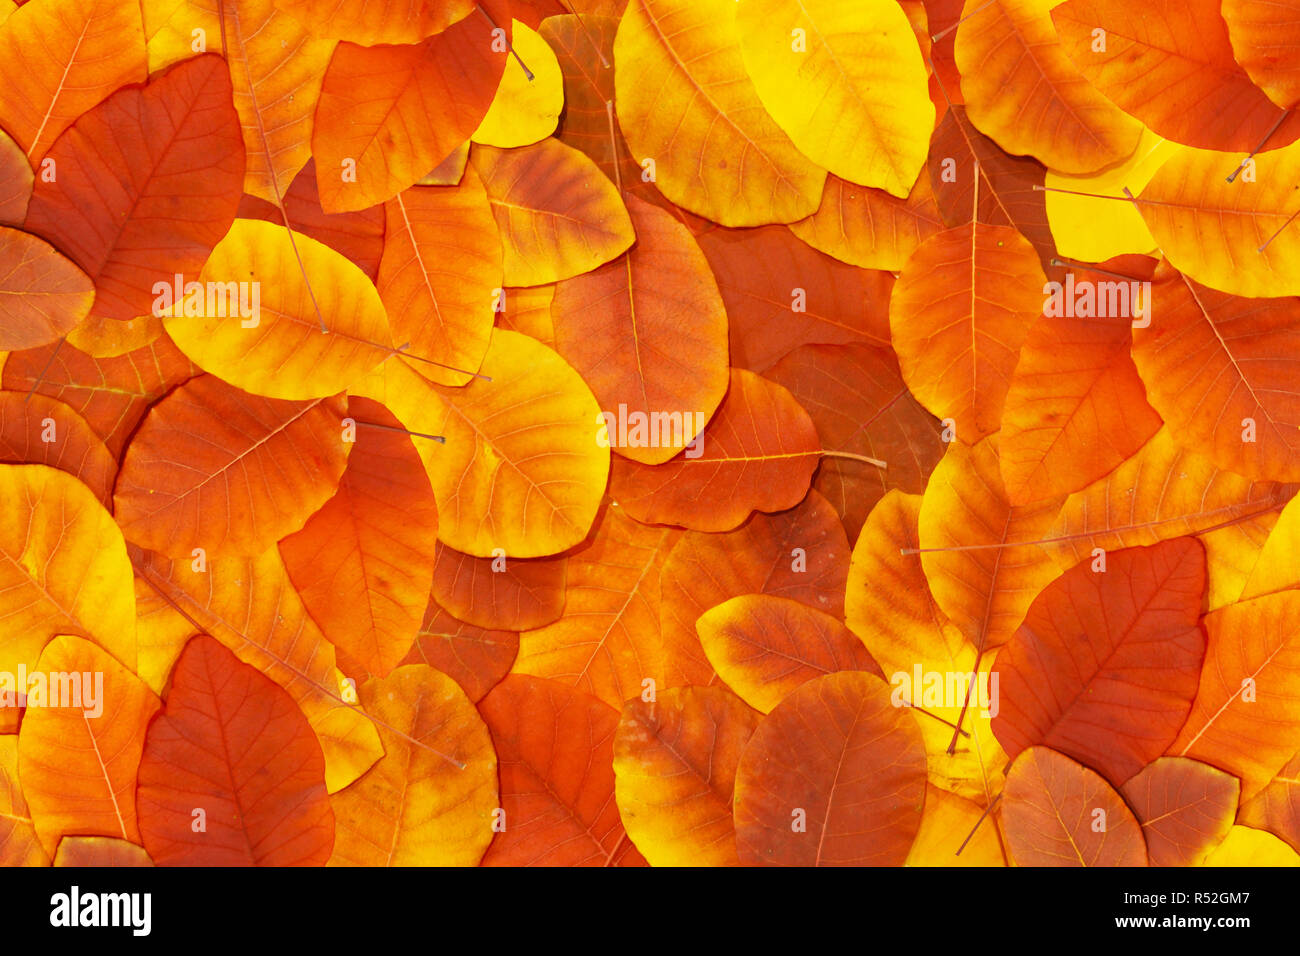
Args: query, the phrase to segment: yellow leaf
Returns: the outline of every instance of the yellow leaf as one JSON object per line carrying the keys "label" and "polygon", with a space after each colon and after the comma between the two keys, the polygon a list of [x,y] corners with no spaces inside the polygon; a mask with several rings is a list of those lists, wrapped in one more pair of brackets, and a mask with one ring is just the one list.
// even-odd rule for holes
{"label": "yellow leaf", "polygon": [[1209,287],[1245,297],[1273,297],[1300,294],[1300,232],[1290,223],[1298,205],[1294,185],[1300,178],[1300,143],[1254,155],[1253,181],[1248,181],[1244,172],[1227,181],[1243,160],[1236,154],[1181,147],[1162,165],[1138,196],[1136,205],[1163,254],[1178,271]]}
{"label": "yellow leaf", "polygon": [[[981,820],[982,810],[977,804],[930,784],[927,788],[921,825],[912,845],[905,865],[917,867],[1002,867],[1007,865],[995,822],[991,817]],[[963,849],[961,844],[973,830],[974,836]]]}
{"label": "yellow leaf", "polygon": [[0,523],[0,672],[15,673],[21,665],[32,671],[46,643],[57,634],[87,635],[129,668],[136,667],[135,608],[130,565],[121,531],[90,489],[69,474],[43,465],[5,465],[0,465],[0,501],[5,501],[5,520]]}
{"label": "yellow leaf", "polygon": [[259,220],[238,219],[210,256],[194,289],[185,288],[179,301],[172,290],[165,320],[166,330],[178,347],[198,365],[242,390],[280,399],[309,399],[338,394],[393,353],[386,311],[374,285],[361,269],[336,251],[298,232],[291,237],[282,226]]}
{"label": "yellow leaf", "polygon": [[536,286],[586,273],[627,250],[636,237],[628,213],[616,188],[585,155],[553,138],[528,147],[507,151],[477,145],[470,152],[470,164],[483,180],[503,242],[505,283],[514,286]]}
{"label": "yellow leaf", "polygon": [[536,557],[557,553],[582,541],[593,523],[608,478],[610,451],[596,442],[599,406],[578,374],[551,349],[519,333],[499,329],[494,332],[480,371],[485,376],[462,388],[434,385],[397,360],[387,362],[354,390],[386,405],[409,430],[445,438],[445,444],[417,436],[415,443],[430,479],[439,509],[439,539],[454,549],[479,557],[494,557],[501,552],[512,557]]}
{"label": "yellow leaf", "polygon": [[475,866],[493,838],[493,811],[498,807],[497,760],[488,729],[467,696],[451,678],[421,663],[397,668],[383,679],[372,679],[358,689],[363,706],[379,720],[385,755],[364,777],[331,798],[336,822],[335,848],[329,865],[366,866]]}
{"label": "yellow leaf", "polygon": [[743,748],[759,722],[759,716],[731,692],[721,687],[683,687],[660,692],[653,703],[634,698],[625,704],[614,740],[615,793],[622,821],[632,842],[653,866],[717,866],[738,865],[732,809],[736,771]]}
{"label": "yellow leaf", "polygon": [[[1087,262],[1101,262],[1121,254],[1150,254],[1156,249],[1156,242],[1137,209],[1124,195],[1125,186],[1135,195],[1145,188],[1160,166],[1184,147],[1159,137],[1144,127],[1133,155],[1118,165],[1085,175],[1070,175],[1048,169],[1045,180],[1047,217],[1059,256]],[[1089,193],[1116,198],[1104,199],[1070,193]]]}
{"label": "yellow leaf", "polygon": [[[472,142],[502,148],[509,148],[529,145],[550,136],[555,130],[563,107],[563,77],[556,55],[541,36],[524,24],[516,20],[511,27],[511,44],[514,54],[509,59],[488,112],[471,138]],[[526,76],[519,60],[527,65],[533,76]]]}
{"label": "yellow leaf", "polygon": [[1224,841],[1207,856],[1201,865],[1207,867],[1291,867],[1300,866],[1300,854],[1272,833],[1239,825],[1232,827]]}
{"label": "yellow leaf", "polygon": [[[903,554],[901,550],[919,548],[918,523],[923,497],[892,490],[876,505],[859,535],[851,561],[845,599],[846,624],[865,644],[893,686],[894,700],[924,708],[916,714],[929,759],[929,779],[935,785],[969,799],[987,802],[1000,790],[1007,757],[990,730],[991,717],[979,706],[967,709],[954,752],[948,754],[962,702],[946,700],[925,704],[923,691],[926,675],[940,674],[946,687],[951,675],[969,675],[975,666],[976,649],[944,615],[932,598],[918,554]],[[987,675],[993,659],[986,655],[979,672]],[[921,673],[921,688],[914,690],[917,668]]]}
{"label": "yellow leaf", "polygon": [[616,110],[619,124],[637,163],[668,199],[694,213],[732,227],[792,222],[810,215],[817,210],[827,173],[802,155],[765,109],[745,69],[736,23],[736,4],[731,0],[629,0],[614,42]]}
{"label": "yellow leaf", "polygon": [[737,26],[745,66],[763,105],[799,149],[814,162],[849,182],[880,188],[904,199],[924,167],[936,113],[928,92],[927,74],[915,33],[897,0],[743,0],[737,8]]}

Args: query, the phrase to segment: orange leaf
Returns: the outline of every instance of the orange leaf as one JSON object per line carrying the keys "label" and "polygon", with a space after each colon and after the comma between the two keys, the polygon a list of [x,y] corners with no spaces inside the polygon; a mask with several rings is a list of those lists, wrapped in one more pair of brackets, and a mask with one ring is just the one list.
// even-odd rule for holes
{"label": "orange leaf", "polygon": [[913,397],[902,380],[895,355],[884,350],[857,344],[840,346],[820,345],[800,346],[763,373],[763,377],[786,387],[813,419],[823,448],[886,461],[886,469],[851,459],[826,457],[816,474],[813,485],[833,503],[854,538],[874,505],[891,488],[919,494],[944,452],[940,425]]}
{"label": "orange leaf", "polygon": [[0,131],[0,225],[20,226],[25,219],[29,202],[34,186],[34,172],[20,146],[6,134]]}
{"label": "orange leaf", "polygon": [[795,866],[861,866],[902,865],[921,823],[926,784],[926,755],[914,715],[891,704],[889,686],[879,678],[863,672],[840,672],[819,677],[800,686],[761,722],[741,756],[735,787],[736,840],[741,861],[747,864]]}
{"label": "orange leaf", "polygon": [[1133,331],[1133,357],[1151,403],[1170,426],[1170,435],[1183,447],[1209,456],[1221,468],[1247,477],[1300,481],[1300,307],[1296,298],[1252,300],[1215,291],[1192,281],[1162,262],[1151,289],[1152,298],[1160,302],[1160,317]]}
{"label": "orange leaf", "polygon": [[1019,506],[1075,492],[1100,479],[1142,448],[1161,426],[1161,418],[1147,401],[1147,392],[1130,355],[1132,336],[1129,317],[1105,318],[1047,315],[1035,319],[1021,348],[1002,411],[999,464],[1009,500]]}
{"label": "orange leaf", "polygon": [[45,464],[66,472],[81,480],[106,507],[111,507],[112,489],[117,463],[83,418],[66,405],[42,395],[27,396],[17,392],[0,391],[0,462]]}
{"label": "orange leaf", "polygon": [[567,557],[562,555],[535,559],[477,558],[455,550],[439,542],[436,547],[432,593],[433,599],[459,620],[482,627],[517,631],[545,626],[559,619],[565,606]]}
{"label": "orange leaf", "polygon": [[1063,568],[1073,566],[1099,547],[1108,550],[1151,544],[1168,538],[1197,533],[1280,508],[1294,495],[1294,487],[1271,482],[1251,480],[1216,467],[1210,459],[1178,447],[1168,426],[1161,428],[1141,450],[1103,478],[1066,498],[1053,525],[1041,537],[1051,542],[1053,555]]}
{"label": "orange leaf", "polygon": [[[659,629],[661,568],[680,533],[674,529],[647,527],[626,517],[621,509],[611,506],[603,511],[589,540],[568,556],[564,616],[551,625],[521,633],[519,656],[513,671],[553,679],[592,694],[615,708],[643,691],[647,679],[658,689],[684,683],[706,682],[711,673],[706,664],[696,668],[678,646],[666,644]],[[695,655],[702,662],[703,654],[695,647]]]}
{"label": "orange leaf", "polygon": [[1048,553],[1034,542],[1043,537],[1056,515],[1060,499],[1025,507],[1014,507],[1007,499],[998,469],[998,437],[994,435],[972,448],[953,442],[930,478],[920,509],[919,534],[922,566],[937,604],[981,653],[1005,643],[1020,625],[1033,599],[1059,572]]}
{"label": "orange leaf", "polygon": [[889,303],[890,325],[904,380],[917,399],[937,417],[952,420],[958,440],[971,444],[999,429],[1006,396],[1020,349],[1032,320],[1042,312],[1045,277],[1033,247],[1013,228],[973,223],[934,235],[918,248],[904,267]]}
{"label": "orange leaf", "polygon": [[5,323],[0,329],[0,349],[18,350],[38,347],[59,339],[80,324],[89,313],[95,294],[93,282],[76,265],[38,237],[0,226],[0,260],[5,262],[5,272],[0,278],[0,295],[4,295],[7,308]]}
{"label": "orange leaf", "polygon": [[[0,87],[6,91],[0,110],[0,125],[18,140],[30,160],[39,161],[68,126],[110,94],[127,84],[144,82],[146,74],[146,58],[140,6],[107,0],[67,0],[26,4],[0,25]],[[63,173],[63,162],[58,162],[60,177]]]}
{"label": "orange leaf", "polygon": [[584,154],[551,137],[531,146],[508,150],[475,144],[470,153],[470,165],[483,180],[503,243],[505,280],[508,285],[535,286],[577,276],[615,258],[632,244],[636,237],[621,195]]}
{"label": "orange leaf", "polygon": [[352,398],[347,411],[361,427],[336,493],[315,512],[301,529],[280,540],[279,548],[291,580],[329,641],[357,660],[371,675],[383,677],[402,661],[414,641],[429,599],[434,560],[431,545],[437,534],[437,509],[429,481],[410,439],[384,407],[364,398]]}
{"label": "orange leaf", "polygon": [[826,173],[801,154],[763,106],[742,58],[734,3],[724,0],[630,0],[621,20],[614,46],[616,107],[619,124],[637,161],[654,160],[654,182],[667,198],[691,212],[734,227],[793,221],[811,215],[818,207]]}
{"label": "orange leaf", "polygon": [[895,197],[881,189],[860,186],[834,176],[828,176],[819,209],[811,216],[790,225],[791,231],[810,246],[843,262],[864,268],[896,271],[900,269],[918,245],[945,226],[931,186],[931,177],[923,169],[905,200]]}
{"label": "orange leaf", "polygon": [[385,678],[368,680],[359,690],[362,704],[379,718],[385,756],[366,774],[332,799],[337,825],[335,848],[330,866],[470,866],[478,864],[493,836],[494,809],[499,807],[497,784],[498,763],[488,729],[467,697],[451,678],[427,666],[418,664],[401,666]]}
{"label": "orange leaf", "polygon": [[474,169],[468,169],[457,186],[411,187],[385,203],[386,236],[376,284],[389,317],[395,343],[410,343],[409,353],[426,361],[407,360],[414,370],[443,385],[466,385],[483,360],[492,333],[494,296],[502,284],[502,246],[485,189]]}
{"label": "orange leaf", "polygon": [[[288,693],[208,636],[200,635],[188,642],[173,671],[166,704],[147,731],[136,799],[144,845],[157,865],[244,866],[320,866],[328,860],[334,841],[334,819],[325,785],[325,760],[311,727]],[[205,828],[194,828],[200,810]]]}
{"label": "orange leaf", "polygon": [[1122,786],[1120,791],[1142,826],[1152,866],[1191,866],[1201,864],[1212,849],[1226,838],[1236,816],[1240,783],[1234,777],[1202,763],[1180,757],[1162,757],[1149,764]]}
{"label": "orange leaf", "polygon": [[[29,706],[18,734],[20,780],[38,836],[50,855],[64,834],[114,836],[137,844],[140,840],[134,791],[148,724],[161,703],[145,684],[98,646],[76,637],[59,636],[47,645],[34,670],[48,681],[43,706]],[[29,682],[29,700],[35,694]]]}
{"label": "orange leaf", "polygon": [[1205,664],[1190,715],[1168,752],[1178,756],[1190,756],[1240,777],[1244,802],[1263,790],[1300,746],[1300,695],[1295,688],[1300,662],[1300,591],[1288,590],[1225,607],[1204,617],[1208,640]]}
{"label": "orange leaf", "polygon": [[609,866],[615,861],[615,851],[627,839],[614,800],[613,747],[619,712],[595,698],[554,681],[512,674],[481,701],[479,708],[491,732],[500,765],[502,806],[507,826],[495,838],[482,863],[487,866]]}
{"label": "orange leaf", "polygon": [[634,436],[609,435],[611,448],[624,457],[649,465],[664,463],[690,444],[723,399],[728,383],[727,313],[709,266],[688,230],[660,209],[631,197],[627,206],[637,239],[632,249],[618,259],[581,276],[557,283],[551,310],[557,352],[574,366],[612,418],[634,423],[639,419],[650,424],[649,439],[633,440]]}
{"label": "orange leaf", "polygon": [[637,521],[674,524],[702,531],[728,531],[737,527],[754,511],[774,512],[795,506],[806,494],[820,455],[820,444],[812,421],[786,389],[743,369],[732,369],[728,393],[695,445],[663,464],[652,466],[617,458],[612,465],[610,493]]}
{"label": "orange leaf", "polygon": [[1205,583],[1205,550],[1192,538],[1177,538],[1145,548],[1126,549],[1105,555],[1105,566],[1082,562],[1048,585],[1034,600],[1017,632],[998,654],[992,674],[1000,676],[1000,706],[991,726],[1007,754],[1013,758],[1031,746],[1043,745],[1094,768],[1118,787],[1166,750],[1188,716],[1205,652],[1205,638],[1198,622]]}
{"label": "orange leaf", "polygon": [[660,574],[661,600],[660,624],[665,642],[671,647],[692,648],[707,667],[702,649],[698,649],[695,624],[699,616],[713,607],[741,594],[761,593],[790,598],[838,618],[843,612],[850,550],[843,526],[827,501],[814,490],[795,508],[773,515],[757,513],[733,532],[714,534],[690,531],[682,534],[668,556]]}
{"label": "orange leaf", "polygon": [[[1270,149],[1285,145],[1300,135],[1300,119],[1289,117],[1258,88],[1235,60],[1218,0],[1150,0],[1139,10],[1123,0],[1069,0],[1051,11],[1062,46],[1078,70],[1106,97],[1161,137],[1203,149],[1246,153],[1256,149],[1267,136]],[[1105,42],[1097,50],[1096,31],[1103,31]]]}
{"label": "orange leaf", "polygon": [[165,336],[154,343],[114,358],[96,359],[68,345],[58,345],[11,354],[3,367],[3,389],[51,396],[65,403],[82,415],[103,441],[114,458],[120,456],[127,440],[151,405],[174,387],[200,372]]}
{"label": "orange leaf", "polygon": [[885,677],[857,636],[835,618],[792,599],[760,594],[749,594],[732,598],[708,610],[695,623],[704,651],[721,678],[752,707],[767,715],[803,683],[828,673],[843,671],[863,671]]}
{"label": "orange leaf", "polygon": [[491,26],[483,16],[470,16],[429,38],[412,37],[401,45],[358,46],[359,35],[347,36],[336,48],[325,73],[312,134],[312,147],[322,208],[328,213],[355,211],[382,203],[413,185],[469,138],[486,114],[506,64],[506,53],[494,44]]}
{"label": "orange leaf", "polygon": [[232,558],[208,560],[205,572],[195,572],[193,564],[170,561],[156,553],[132,548],[132,559],[138,574],[197,630],[205,632],[288,691],[313,727],[325,755],[327,787],[334,793],[362,775],[383,752],[374,726],[358,708],[344,706],[342,677],[335,665],[335,652],[309,616],[292,585],[275,547],[252,559]]}
{"label": "orange leaf", "polygon": [[1300,756],[1290,759],[1268,785],[1249,801],[1242,804],[1238,816],[1241,824],[1269,831],[1281,837],[1294,848],[1300,844]]}
{"label": "orange leaf", "polygon": [[1045,747],[1032,747],[1021,754],[1009,771],[1001,805],[1001,818],[1010,854],[1017,866],[1051,867],[1056,866],[1147,867],[1148,855],[1140,825],[1119,795],[1098,774]]}
{"label": "orange leaf", "polygon": [[430,601],[415,642],[401,664],[427,664],[453,678],[461,687],[472,701],[478,701],[506,676],[515,661],[519,643],[517,634],[512,631],[487,629],[455,619],[434,601]]}
{"label": "orange leaf", "polygon": [[839,344],[855,342],[889,346],[888,303],[894,280],[887,272],[858,269],[809,248],[785,227],[771,226],[752,230],[713,229],[698,238],[719,285],[729,318],[731,366],[761,372],[799,345],[812,343]]}
{"label": "orange leaf", "polygon": [[[242,189],[245,155],[226,62],[209,53],[180,63],[141,87],[126,87],[83,115],[55,142],[48,155],[57,163],[57,177],[37,179],[25,228],[49,239],[96,281],[95,315],[128,320],[151,312],[156,281],[171,284],[176,273],[194,278],[213,248],[233,223]],[[184,217],[175,213],[183,205]]]}
{"label": "orange leaf", "polygon": [[1284,108],[1293,108],[1300,100],[1300,71],[1296,69],[1297,55],[1300,50],[1300,22],[1293,3],[1274,0],[1224,0],[1221,7],[1235,59],[1276,104]]}
{"label": "orange leaf", "polygon": [[242,393],[213,376],[201,376],[182,386],[153,407],[126,451],[114,496],[116,515],[125,535],[135,544],[170,556],[190,558],[193,549],[202,548],[210,555],[257,555],[281,537],[301,528],[311,514],[334,494],[347,461],[350,446],[342,440],[343,402],[337,398],[295,403]]}
{"label": "orange leaf", "polygon": [[961,90],[971,121],[1010,154],[1034,156],[1050,168],[1064,173],[1084,174],[1121,161],[1135,150],[1142,125],[1103,97],[1072,64],[1060,42],[1047,4],[1036,0],[967,0],[956,36],[954,54],[961,77]]}

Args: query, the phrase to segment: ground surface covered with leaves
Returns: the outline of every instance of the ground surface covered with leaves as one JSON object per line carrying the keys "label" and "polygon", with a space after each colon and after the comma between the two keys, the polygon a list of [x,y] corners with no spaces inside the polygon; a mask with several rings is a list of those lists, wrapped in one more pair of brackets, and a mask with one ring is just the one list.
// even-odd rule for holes
{"label": "ground surface covered with leaves", "polygon": [[11,865],[1297,865],[1300,857],[1300,223],[1300,0],[293,0],[0,0],[0,862]]}

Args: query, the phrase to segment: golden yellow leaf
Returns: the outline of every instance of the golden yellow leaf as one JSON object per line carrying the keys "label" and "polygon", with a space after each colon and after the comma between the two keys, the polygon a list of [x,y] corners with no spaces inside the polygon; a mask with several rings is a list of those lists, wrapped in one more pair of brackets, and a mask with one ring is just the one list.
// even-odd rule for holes
{"label": "golden yellow leaf", "polygon": [[900,198],[906,197],[924,168],[936,112],[928,94],[926,70],[912,25],[896,0],[744,0],[737,7],[736,20],[745,67],[764,106],[803,154],[835,175],[856,184],[880,188]]}
{"label": "golden yellow leaf", "polygon": [[[470,139],[475,143],[502,148],[520,147],[538,142],[554,133],[564,104],[562,72],[555,54],[542,36],[516,19],[511,26],[511,45],[514,53],[508,61],[494,97],[486,115]],[[528,66],[531,76],[525,75],[520,59]]]}
{"label": "golden yellow leaf", "polygon": [[373,369],[394,351],[387,316],[376,287],[361,269],[337,251],[302,234],[290,234],[282,226],[259,220],[238,219],[208,258],[196,287],[159,294],[169,299],[164,326],[172,339],[197,365],[244,390],[274,398],[309,399],[336,394]]}
{"label": "golden yellow leaf", "polygon": [[411,664],[393,670],[386,678],[369,680],[358,689],[362,704],[379,719],[385,755],[364,777],[331,798],[336,822],[335,848],[329,865],[368,866],[472,866],[478,864],[493,836],[494,812],[498,805],[497,760],[488,729],[467,696],[452,679],[424,664]]}
{"label": "golden yellow leaf", "polygon": [[730,0],[629,0],[614,42],[616,108],[619,125],[637,162],[668,199],[694,213],[732,227],[796,221],[812,214],[818,206],[827,173],[799,152],[766,110],[745,68],[736,23],[736,4]]}

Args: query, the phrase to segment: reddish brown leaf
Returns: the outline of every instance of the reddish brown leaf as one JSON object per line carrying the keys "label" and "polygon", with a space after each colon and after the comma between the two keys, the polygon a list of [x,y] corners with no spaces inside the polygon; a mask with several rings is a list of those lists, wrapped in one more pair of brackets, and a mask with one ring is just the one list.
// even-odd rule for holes
{"label": "reddish brown leaf", "polygon": [[[150,726],[141,761],[137,802],[144,845],[157,865],[242,866],[289,866],[322,865],[328,860],[334,841],[334,818],[325,784],[325,760],[312,728],[289,694],[207,635],[193,637],[176,663],[166,704]],[[200,815],[206,827],[194,827]]]}
{"label": "reddish brown leaf", "polygon": [[812,421],[786,389],[743,369],[733,369],[728,394],[695,444],[664,464],[651,466],[619,457],[612,462],[610,492],[637,520],[652,523],[668,523],[702,531],[733,531],[754,511],[773,512],[792,507],[805,496],[820,455],[820,443]]}
{"label": "reddish brown leaf", "polygon": [[901,865],[906,859],[921,820],[926,784],[926,754],[915,716],[908,709],[892,706],[889,686],[878,677],[862,672],[839,672],[811,680],[794,691],[763,720],[746,747],[737,772],[735,804],[736,838],[741,861],[748,864],[796,866]]}
{"label": "reddish brown leaf", "polygon": [[38,178],[25,227],[53,242],[94,279],[96,286],[94,314],[126,320],[152,312],[155,282],[172,283],[176,273],[195,280],[209,253],[233,223],[242,191],[245,154],[226,62],[210,53],[178,64],[142,87],[126,87],[78,119],[53,145],[48,154],[57,164],[57,178]]}

